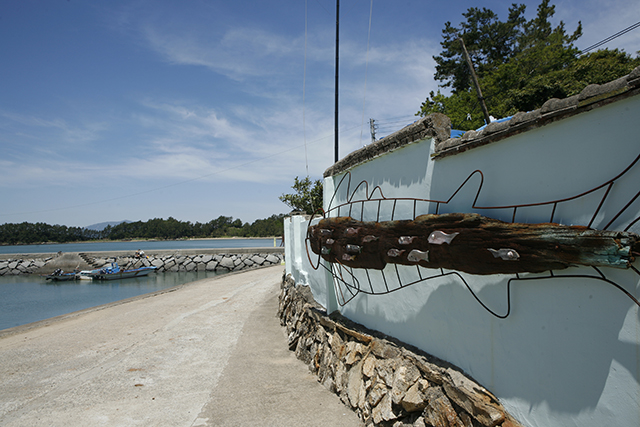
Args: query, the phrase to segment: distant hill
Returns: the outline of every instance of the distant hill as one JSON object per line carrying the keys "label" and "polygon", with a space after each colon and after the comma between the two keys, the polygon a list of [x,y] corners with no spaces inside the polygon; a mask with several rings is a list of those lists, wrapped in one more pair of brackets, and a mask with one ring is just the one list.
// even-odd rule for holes
{"label": "distant hill", "polygon": [[86,229],[100,231],[107,227],[108,226],[114,226],[123,223],[129,223],[133,221],[128,220],[124,220],[122,221],[113,221],[105,222],[94,224],[84,227]]}

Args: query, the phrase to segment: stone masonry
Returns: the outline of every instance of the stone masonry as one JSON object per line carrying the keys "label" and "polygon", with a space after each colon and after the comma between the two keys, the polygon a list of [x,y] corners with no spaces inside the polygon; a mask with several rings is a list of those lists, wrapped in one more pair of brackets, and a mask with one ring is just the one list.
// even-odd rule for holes
{"label": "stone masonry", "polygon": [[437,427],[518,427],[522,425],[507,413],[495,396],[456,367],[392,338],[353,323],[336,312],[329,316],[314,299],[308,286],[296,285],[290,275],[283,278],[280,297],[279,314],[281,323],[287,329],[289,347],[309,368],[326,388],[337,394],[346,405],[356,412],[367,426],[412,427],[432,426]]}
{"label": "stone masonry", "polygon": [[90,264],[98,268],[108,265],[112,262],[118,262],[121,268],[132,269],[147,266],[156,266],[158,272],[218,271],[237,271],[249,268],[281,264],[284,254],[276,253],[244,253],[240,254],[227,253],[221,254],[175,255],[149,255],[141,260],[131,256],[85,258]]}
{"label": "stone masonry", "polygon": [[138,268],[144,266],[156,266],[158,272],[218,271],[236,271],[251,268],[281,264],[284,258],[282,251],[264,252],[238,251],[238,253],[204,253],[188,254],[182,253],[150,254],[141,259],[129,254],[101,253],[73,253],[33,255],[33,257],[11,255],[3,259],[0,255],[0,275],[47,274],[59,268],[69,272],[78,267],[82,270],[103,268],[113,262],[117,262],[121,268],[128,269]]}

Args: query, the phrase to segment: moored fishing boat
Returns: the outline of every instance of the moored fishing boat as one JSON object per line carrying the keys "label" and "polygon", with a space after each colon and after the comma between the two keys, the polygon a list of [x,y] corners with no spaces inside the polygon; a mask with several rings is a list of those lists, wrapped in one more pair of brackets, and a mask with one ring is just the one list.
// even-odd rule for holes
{"label": "moored fishing boat", "polygon": [[76,280],[78,277],[77,271],[65,273],[62,269],[56,269],[53,273],[44,276],[46,280],[59,281],[67,281]]}
{"label": "moored fishing boat", "polygon": [[153,266],[124,270],[120,268],[116,261],[108,267],[104,267],[100,269],[80,272],[80,278],[89,278],[95,280],[113,280],[147,276],[150,272],[155,271],[157,267]]}

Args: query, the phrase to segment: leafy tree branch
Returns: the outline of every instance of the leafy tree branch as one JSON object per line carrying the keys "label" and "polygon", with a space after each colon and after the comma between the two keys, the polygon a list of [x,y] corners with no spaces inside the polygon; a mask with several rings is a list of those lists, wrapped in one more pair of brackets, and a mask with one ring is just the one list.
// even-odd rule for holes
{"label": "leafy tree branch", "polygon": [[296,192],[289,194],[282,194],[279,198],[281,201],[294,210],[303,212],[308,214],[312,214],[323,207],[323,185],[322,180],[311,181],[308,176],[301,180],[296,176],[292,188]]}
{"label": "leafy tree branch", "polygon": [[574,43],[582,34],[581,24],[569,35],[563,22],[554,27],[549,23],[556,10],[549,0],[541,0],[535,17],[528,21],[523,17],[527,6],[514,4],[510,7],[507,22],[500,21],[496,13],[488,9],[470,8],[463,15],[466,19],[456,28],[448,21],[443,31],[442,52],[433,58],[436,62],[436,79],[443,82],[440,86],[451,90],[450,95],[432,91],[416,115],[424,116],[436,111],[448,115],[452,121],[453,128],[463,130],[476,129],[484,124],[483,115],[471,84],[469,69],[462,55],[462,48],[458,38],[463,39],[476,68],[483,94],[490,114],[495,117],[505,117],[521,111],[530,111],[541,107],[550,98],[565,98],[576,94],[589,84],[602,84],[627,74],[640,64],[640,59],[618,50],[600,50],[581,56]]}

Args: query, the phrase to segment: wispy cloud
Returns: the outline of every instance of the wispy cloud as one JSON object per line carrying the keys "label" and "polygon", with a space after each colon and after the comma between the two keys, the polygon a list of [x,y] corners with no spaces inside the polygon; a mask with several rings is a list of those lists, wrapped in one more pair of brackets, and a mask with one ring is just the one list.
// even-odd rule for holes
{"label": "wispy cloud", "polygon": [[251,77],[265,76],[281,73],[283,69],[280,61],[291,58],[292,54],[300,52],[300,41],[254,28],[241,28],[230,29],[220,37],[215,34],[197,34],[187,30],[170,32],[158,29],[152,24],[144,24],[141,31],[150,48],[172,64],[204,66],[231,79],[241,81]]}
{"label": "wispy cloud", "polygon": [[[50,118],[46,118],[37,116],[20,114],[4,111],[0,111],[0,118],[3,122],[0,127],[6,131],[5,138],[10,138],[11,131],[18,132],[22,132],[21,129],[28,129],[34,139],[49,140],[52,131],[56,133],[56,139],[60,142],[74,144],[82,142],[88,142],[97,140],[101,132],[107,129],[106,122],[92,122],[88,123],[72,124],[65,120],[58,117]],[[37,132],[38,128],[42,133]]]}

